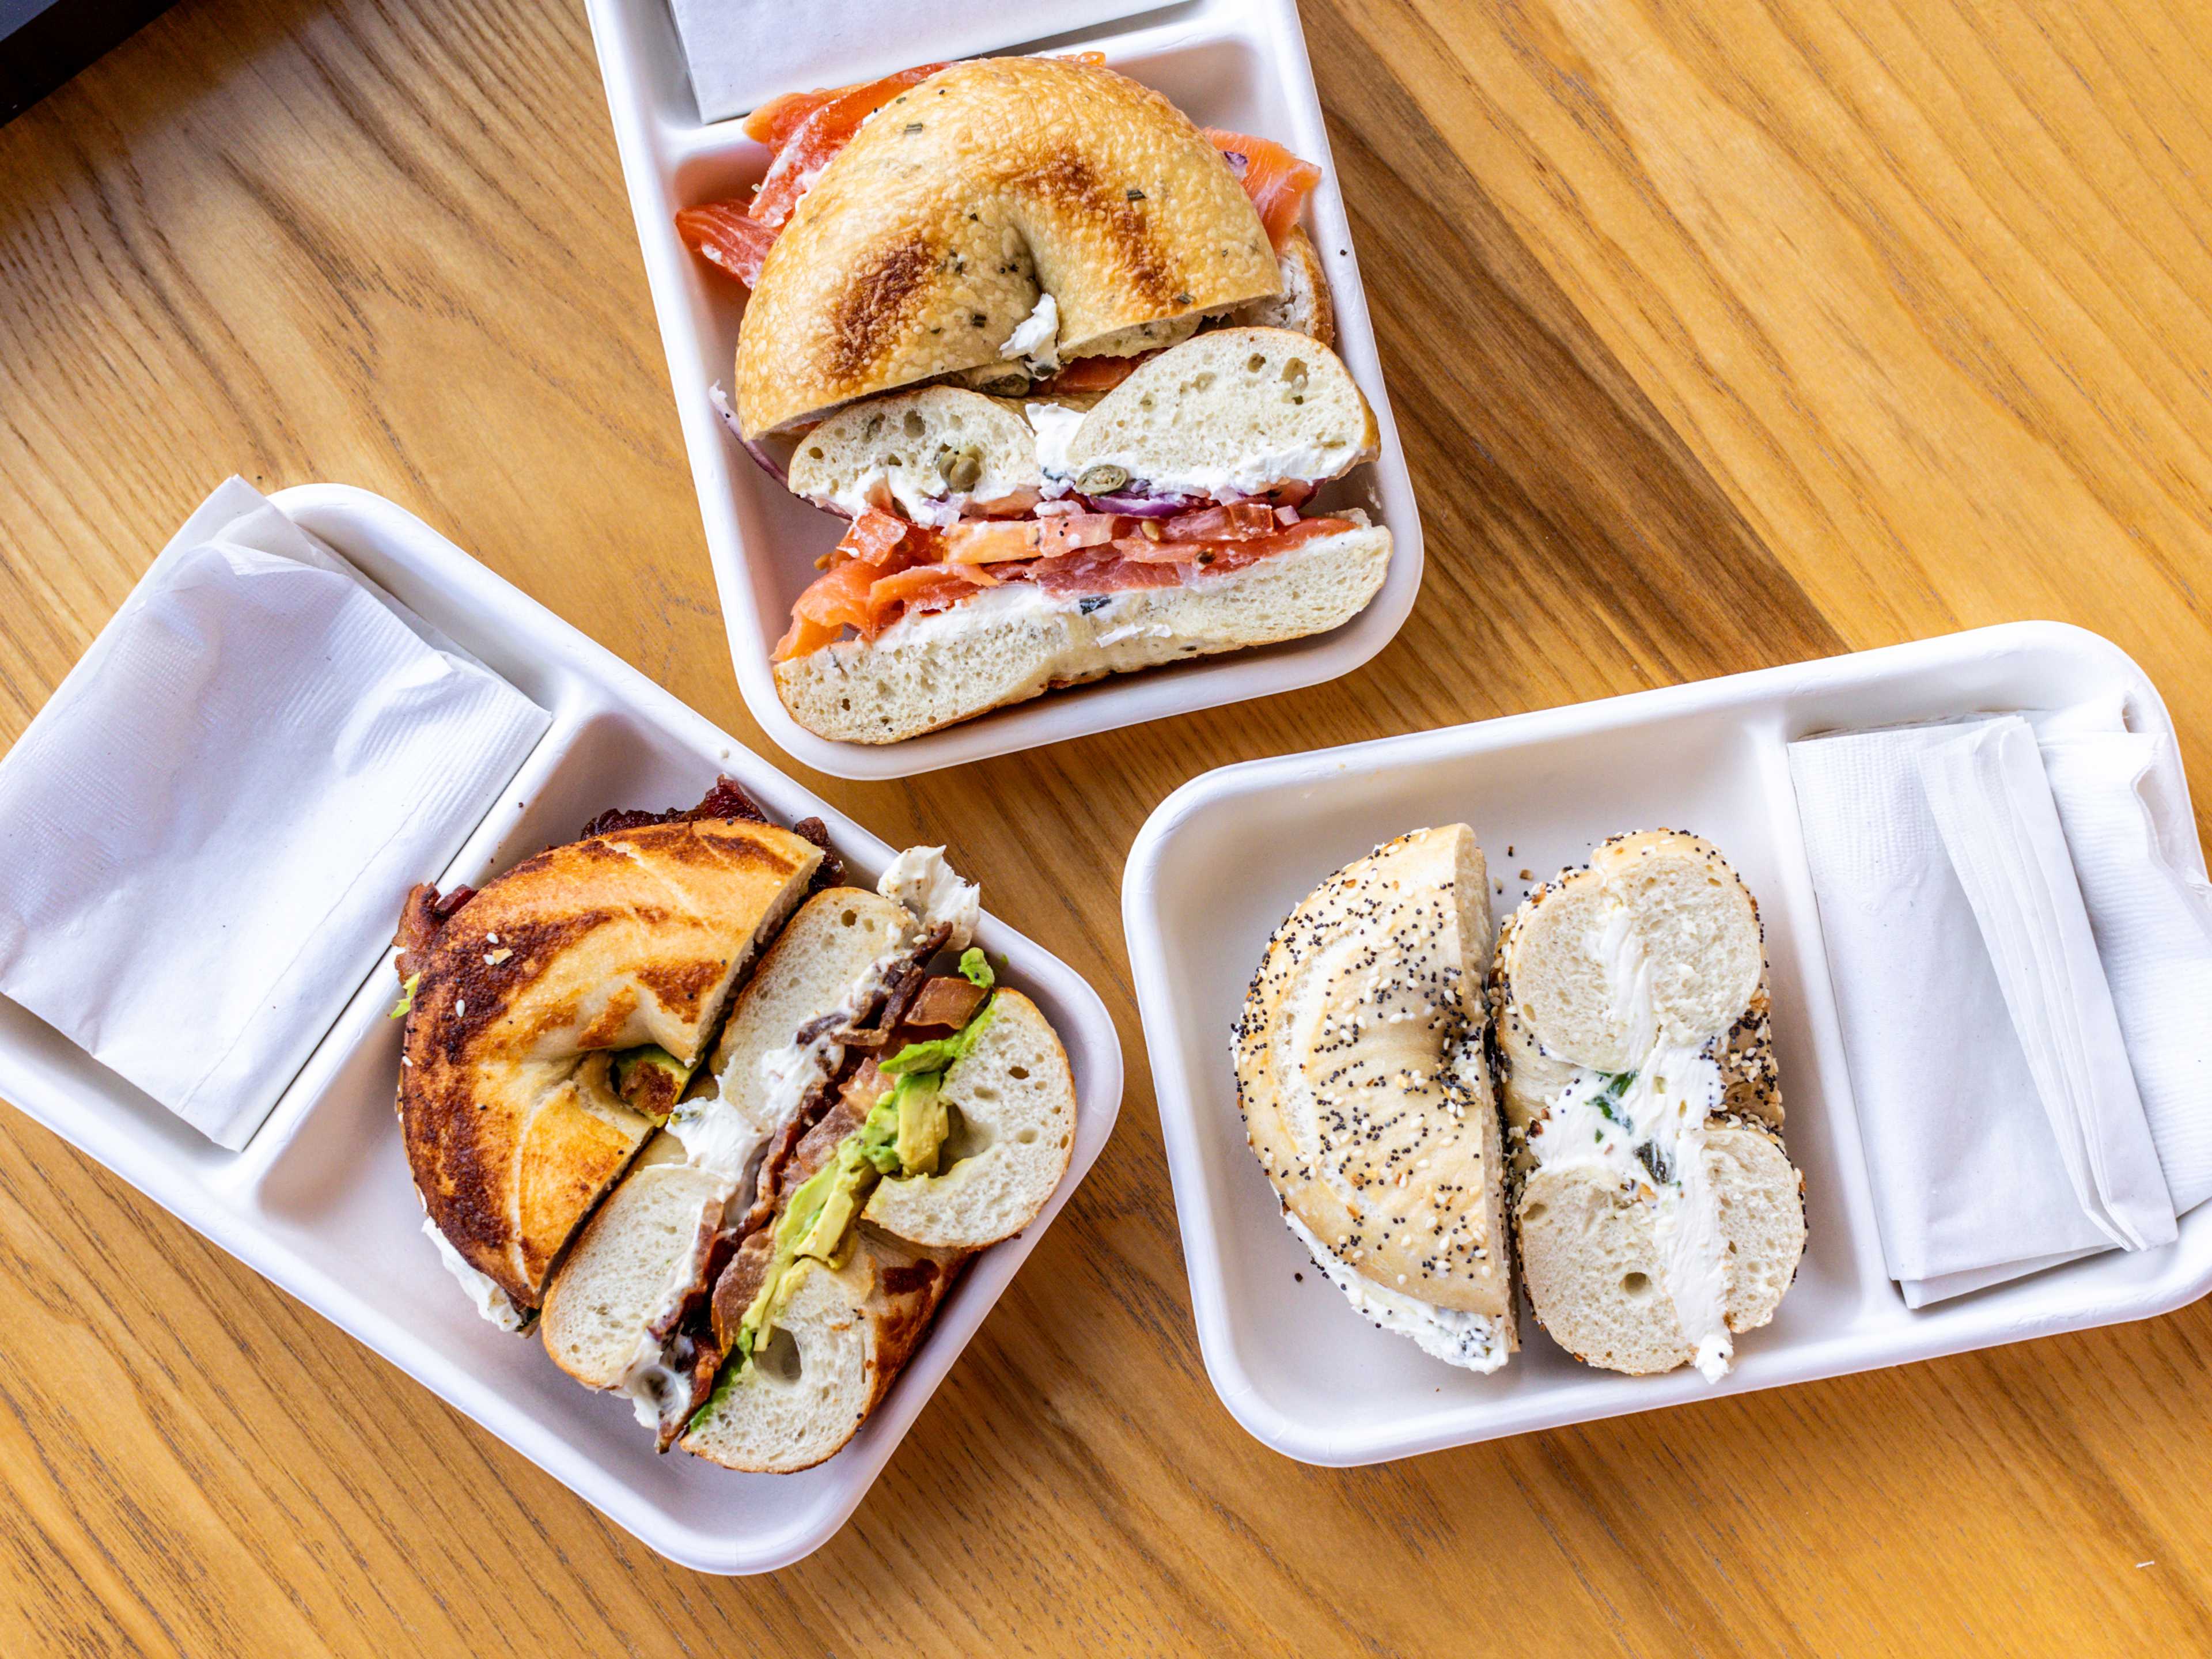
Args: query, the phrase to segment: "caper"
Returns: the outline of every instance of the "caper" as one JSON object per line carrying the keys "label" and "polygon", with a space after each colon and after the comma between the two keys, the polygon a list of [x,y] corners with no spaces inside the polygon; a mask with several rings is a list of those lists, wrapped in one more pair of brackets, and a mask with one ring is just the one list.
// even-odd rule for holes
{"label": "caper", "polygon": [[1086,470],[1077,480],[1079,492],[1087,495],[1110,494],[1127,483],[1129,476],[1126,469],[1109,464],[1099,464]]}
{"label": "caper", "polygon": [[979,447],[970,445],[956,451],[947,448],[941,449],[937,460],[938,471],[950,489],[957,491],[970,490],[981,478],[981,459]]}

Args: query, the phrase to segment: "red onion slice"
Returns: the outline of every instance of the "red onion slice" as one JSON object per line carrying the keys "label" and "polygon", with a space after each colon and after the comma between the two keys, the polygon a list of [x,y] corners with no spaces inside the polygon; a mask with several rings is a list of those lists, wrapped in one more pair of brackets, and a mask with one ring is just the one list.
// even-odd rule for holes
{"label": "red onion slice", "polygon": [[745,438],[738,413],[721,385],[716,382],[709,387],[709,399],[730,434],[759,466],[782,485],[788,489],[787,470],[761,442]]}
{"label": "red onion slice", "polygon": [[1179,495],[1161,496],[1134,495],[1111,495],[1083,497],[1092,511],[1143,518],[1165,518],[1187,509],[1198,502],[1199,498]]}

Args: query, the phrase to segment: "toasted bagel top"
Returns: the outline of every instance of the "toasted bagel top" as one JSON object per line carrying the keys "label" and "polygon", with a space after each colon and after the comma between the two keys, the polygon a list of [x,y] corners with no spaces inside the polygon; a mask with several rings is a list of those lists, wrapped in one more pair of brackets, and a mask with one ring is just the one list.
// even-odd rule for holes
{"label": "toasted bagel top", "polygon": [[823,171],[770,250],[743,320],[736,364],[737,406],[748,438],[784,427],[854,398],[1000,361],[1004,344],[1048,293],[1056,302],[1060,356],[1085,356],[1132,327],[1232,307],[1279,290],[1279,267],[1261,221],[1231,169],[1192,122],[1163,96],[1100,65],[1014,57],[956,64],[883,106]]}
{"label": "toasted bagel top", "polygon": [[619,830],[540,853],[487,885],[426,939],[410,945],[419,976],[407,1021],[398,1105],[411,1171],[431,1218],[462,1257],[526,1307],[538,1304],[551,1264],[603,1191],[628,1163],[652,1126],[615,1096],[608,1082],[608,1052],[655,1043],[688,1064],[698,1056],[734,979],[797,902],[823,856],[815,845],[781,828],[731,819],[708,819]]}

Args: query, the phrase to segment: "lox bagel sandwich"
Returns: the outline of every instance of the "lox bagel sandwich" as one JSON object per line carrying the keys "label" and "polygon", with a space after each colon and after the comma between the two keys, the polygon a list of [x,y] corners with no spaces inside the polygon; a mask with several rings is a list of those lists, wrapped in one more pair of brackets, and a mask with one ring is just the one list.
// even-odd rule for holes
{"label": "lox bagel sandwich", "polygon": [[1463,823],[1406,835],[1337,872],[1302,901],[1273,937],[1248,994],[1234,1048],[1238,1091],[1250,1145],[1274,1188],[1286,1223],[1323,1273],[1364,1316],[1453,1365],[1486,1373],[1504,1365],[1517,1346],[1504,1201],[1503,1136],[1486,1052],[1489,1016],[1482,989],[1492,939],[1486,866],[1472,831]]}
{"label": "lox bagel sandwich", "polygon": [[739,334],[732,424],[746,447],[801,495],[850,522],[774,653],[778,693],[795,720],[823,737],[872,744],[896,742],[1060,687],[1122,672],[1325,632],[1355,617],[1382,584],[1391,538],[1357,510],[1315,513],[1315,492],[1376,453],[1373,412],[1331,345],[1334,314],[1317,254],[1297,221],[1319,172],[1267,140],[1199,129],[1164,98],[1086,56],[928,65],[875,83],[775,100],[746,122],[775,158],[751,201],[710,204],[678,215],[687,243],[753,289]]}

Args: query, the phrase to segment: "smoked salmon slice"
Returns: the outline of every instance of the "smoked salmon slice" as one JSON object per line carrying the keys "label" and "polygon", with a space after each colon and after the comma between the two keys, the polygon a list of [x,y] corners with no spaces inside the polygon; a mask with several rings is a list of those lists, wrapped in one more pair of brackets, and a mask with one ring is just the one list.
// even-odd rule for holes
{"label": "smoked salmon slice", "polygon": [[1279,254],[1308,197],[1321,179],[1321,169],[1269,139],[1208,128],[1204,136],[1224,155],[1259,214],[1273,245]]}
{"label": "smoked salmon slice", "polygon": [[739,202],[725,201],[684,210],[675,215],[675,225],[685,246],[750,289],[756,284],[769,251],[778,235],[778,229],[752,219]]}
{"label": "smoked salmon slice", "polygon": [[896,95],[947,66],[942,63],[917,66],[868,83],[781,95],[748,116],[740,128],[748,137],[768,145],[773,153],[768,172],[750,200],[730,199],[683,210],[675,216],[676,226],[686,246],[749,288],[756,285],[768,253],[796,204],[830,160],[848,143],[864,119]]}

